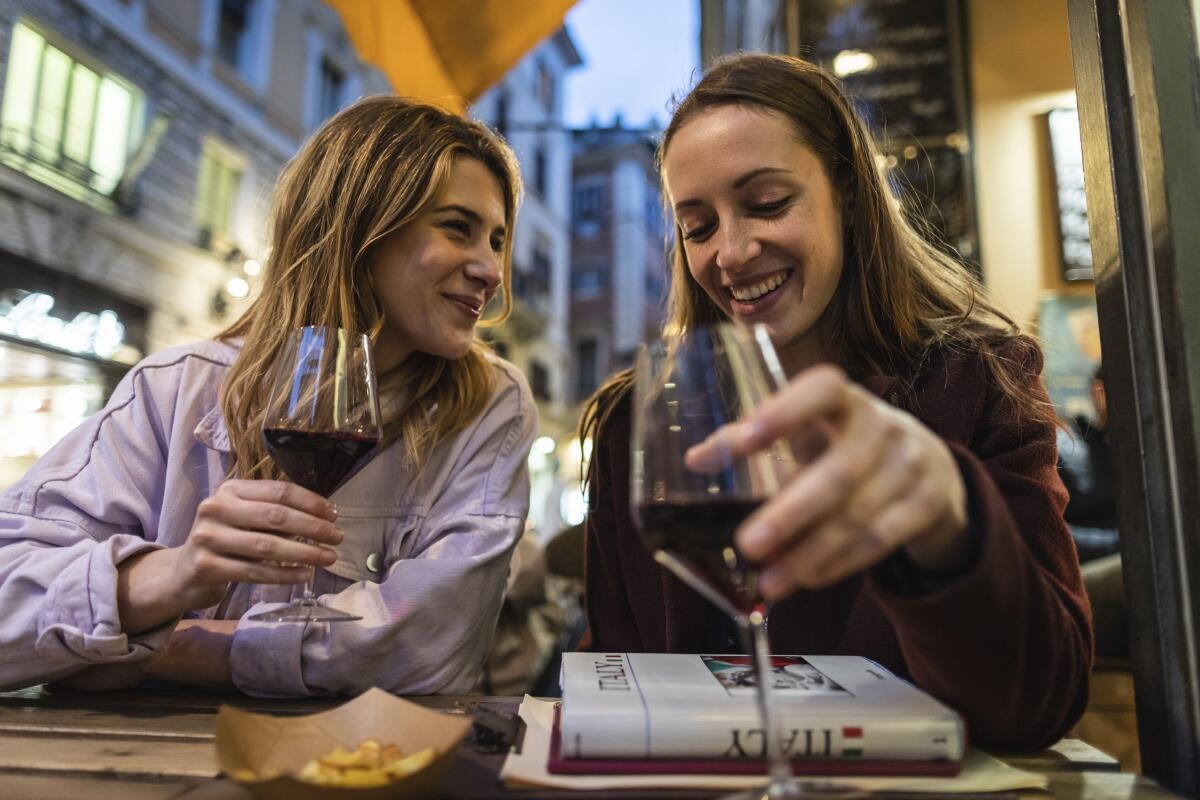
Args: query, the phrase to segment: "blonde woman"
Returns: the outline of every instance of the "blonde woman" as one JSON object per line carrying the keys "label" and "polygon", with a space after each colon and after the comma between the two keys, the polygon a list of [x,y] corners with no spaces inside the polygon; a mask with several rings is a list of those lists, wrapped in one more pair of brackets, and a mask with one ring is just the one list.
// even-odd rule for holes
{"label": "blonde woman", "polygon": [[[512,231],[521,180],[510,150],[483,127],[435,108],[388,96],[365,99],[330,119],[287,166],[276,189],[271,250],[261,293],[243,317],[212,341],[167,350],[144,360],[127,375],[104,410],[65,438],[0,499],[0,685],[8,688],[59,680],[80,688],[120,687],[150,678],[192,685],[233,686],[254,695],[357,693],[375,684],[399,693],[465,692],[476,684],[499,613],[509,558],[523,525],[528,503],[527,455],[537,416],[525,379],[475,340],[475,329],[487,303],[500,293],[508,313]],[[260,438],[266,377],[290,329],[311,323],[368,332],[381,382],[385,447],[329,501],[283,479],[265,453]],[[285,602],[314,571],[316,593],[329,605],[361,615],[363,621],[336,625],[257,623],[245,619],[271,603]]]}
{"label": "blonde woman", "polygon": [[[760,591],[772,605],[767,628],[774,653],[863,654],[911,680],[961,711],[975,743],[1011,749],[1042,748],[1063,735],[1084,710],[1092,651],[1090,613],[1073,544],[1062,516],[1066,495],[1056,470],[1055,420],[1039,376],[1042,354],[988,299],[970,272],[929,244],[907,223],[880,174],[870,136],[835,80],[810,63],[784,56],[744,55],[717,63],[679,104],[660,144],[660,170],[675,222],[668,327],[682,330],[724,319],[765,325],[791,382],[743,423],[725,428],[687,456],[700,470],[722,446],[749,453],[779,438],[824,444],[796,477],[743,524],[735,536],[741,555],[760,566]],[[728,618],[656,564],[636,539],[628,512],[629,374],[602,387],[585,416],[583,431],[594,438],[587,537],[587,598],[592,647],[620,651],[737,652],[740,644]]]}

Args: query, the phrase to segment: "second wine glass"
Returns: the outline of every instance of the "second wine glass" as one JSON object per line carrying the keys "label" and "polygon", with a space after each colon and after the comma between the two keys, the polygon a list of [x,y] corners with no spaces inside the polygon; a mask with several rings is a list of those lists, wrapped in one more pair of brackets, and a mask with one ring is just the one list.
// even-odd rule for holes
{"label": "second wine glass", "polygon": [[[376,377],[368,338],[361,334],[352,336],[340,327],[308,326],[292,331],[273,375],[262,431],[264,445],[281,471],[294,483],[328,498],[366,464],[382,438]],[[284,607],[254,615],[249,619],[276,622],[303,621],[350,621],[362,618],[319,603],[313,592],[313,579],[308,578],[301,597]]]}
{"label": "second wine glass", "polygon": [[795,472],[795,462],[787,445],[781,442],[761,452],[736,458],[730,453],[719,453],[707,470],[694,471],[685,464],[686,452],[726,424],[733,423],[783,385],[783,374],[766,330],[723,324],[668,337],[639,351],[635,367],[631,452],[631,499],[633,515],[645,543],[658,561],[736,620],[755,668],[757,704],[765,740],[770,779],[769,785],[738,797],[788,798],[802,795],[780,746],[780,731],[771,713],[769,653],[765,624],[766,609],[757,587],[757,568],[743,559],[733,542],[736,528]]}

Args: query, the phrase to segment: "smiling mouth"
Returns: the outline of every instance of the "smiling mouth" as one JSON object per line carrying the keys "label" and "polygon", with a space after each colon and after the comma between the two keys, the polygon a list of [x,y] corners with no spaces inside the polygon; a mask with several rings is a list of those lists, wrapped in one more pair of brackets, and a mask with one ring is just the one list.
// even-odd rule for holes
{"label": "smiling mouth", "polygon": [[478,318],[481,313],[483,305],[482,301],[473,297],[461,295],[446,295],[447,298],[457,305],[466,313],[474,318]]}
{"label": "smiling mouth", "polygon": [[785,284],[791,277],[793,270],[782,270],[754,283],[742,285],[735,287],[726,287],[725,291],[734,301],[747,304],[754,303],[775,292]]}

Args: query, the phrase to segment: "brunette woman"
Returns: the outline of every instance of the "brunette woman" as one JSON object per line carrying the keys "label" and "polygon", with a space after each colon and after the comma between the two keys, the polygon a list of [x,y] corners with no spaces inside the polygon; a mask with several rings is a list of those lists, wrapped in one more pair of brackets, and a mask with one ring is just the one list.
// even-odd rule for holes
{"label": "brunette woman", "polygon": [[[909,224],[885,182],[871,138],[836,81],[814,65],[785,56],[743,55],[718,62],[678,105],[658,151],[663,185],[675,221],[667,330],[684,330],[724,320],[765,325],[791,383],[757,411],[689,453],[689,464],[700,469],[721,448],[747,453],[780,438],[805,445],[807,465],[740,528],[735,542],[743,555],[761,566],[761,592],[773,603],[767,626],[774,653],[863,654],[916,683],[964,713],[973,742],[1003,748],[1039,748],[1061,737],[1084,710],[1092,648],[1090,617],[1075,551],[1061,514],[1067,498],[1056,472],[1055,420],[1039,375],[1042,356],[959,263],[929,243]],[[616,376],[593,397],[581,427],[595,442],[590,469],[586,591],[592,648],[613,651],[731,652],[740,646],[730,620],[653,561],[635,536],[628,512],[629,373]]]}

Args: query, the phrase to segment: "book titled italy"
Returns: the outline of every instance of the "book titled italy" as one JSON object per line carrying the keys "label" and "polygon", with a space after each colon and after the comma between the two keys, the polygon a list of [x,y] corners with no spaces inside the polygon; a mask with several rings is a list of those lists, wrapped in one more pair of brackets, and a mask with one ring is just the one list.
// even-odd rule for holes
{"label": "book titled italy", "polygon": [[[749,656],[636,653],[566,653],[563,658],[563,694],[560,723],[560,756],[564,759],[650,759],[759,760],[765,757],[765,739],[757,712],[755,677]],[[959,714],[869,659],[853,656],[771,656],[772,702],[786,751],[793,760],[961,761],[966,746],[964,726]]]}

